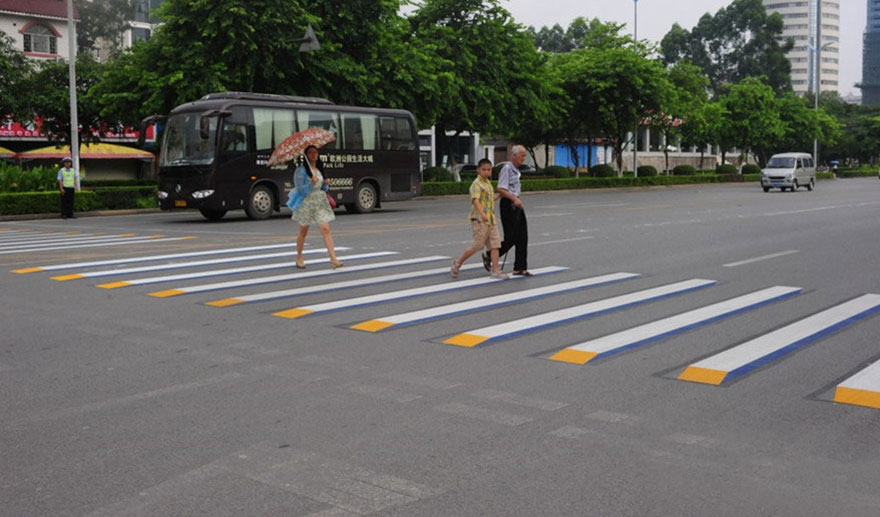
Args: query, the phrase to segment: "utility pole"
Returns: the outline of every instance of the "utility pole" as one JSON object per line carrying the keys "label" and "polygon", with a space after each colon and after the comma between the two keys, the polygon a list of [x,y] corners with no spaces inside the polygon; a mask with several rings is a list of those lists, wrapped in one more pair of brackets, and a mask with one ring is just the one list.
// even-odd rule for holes
{"label": "utility pole", "polygon": [[[73,17],[73,0],[67,0],[68,36],[69,85],[70,109],[70,122],[71,126],[70,151],[75,171],[80,172],[79,154],[78,121],[77,107],[76,86],[75,58],[76,54],[76,36],[75,23]],[[75,188],[79,189],[81,185],[77,184]]]}

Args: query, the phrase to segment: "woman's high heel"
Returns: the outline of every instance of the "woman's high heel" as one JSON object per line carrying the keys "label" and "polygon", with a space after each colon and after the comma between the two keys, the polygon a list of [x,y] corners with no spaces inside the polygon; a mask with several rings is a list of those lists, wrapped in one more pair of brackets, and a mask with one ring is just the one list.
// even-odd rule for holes
{"label": "woman's high heel", "polygon": [[344,263],[340,261],[332,261],[331,264],[331,266],[334,270],[340,268],[344,266]]}
{"label": "woman's high heel", "polygon": [[296,258],[296,267],[300,269],[305,269],[306,267],[304,260],[301,258]]}

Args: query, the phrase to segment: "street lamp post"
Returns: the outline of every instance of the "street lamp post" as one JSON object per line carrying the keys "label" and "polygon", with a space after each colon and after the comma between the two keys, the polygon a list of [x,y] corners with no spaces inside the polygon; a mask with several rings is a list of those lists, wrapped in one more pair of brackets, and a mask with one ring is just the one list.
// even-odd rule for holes
{"label": "street lamp post", "polygon": [[[634,177],[638,177],[637,165],[638,145],[638,141],[639,121],[637,117],[634,133],[633,144],[634,142],[633,153],[633,171]],[[634,0],[634,29],[633,33],[634,40],[637,44],[637,10],[638,0]]]}
{"label": "street lamp post", "polygon": [[[69,72],[69,88],[71,137],[70,140],[70,146],[71,158],[76,171],[80,170],[79,155],[78,120],[76,89],[75,62],[75,44],[76,40],[75,31],[75,23],[73,17],[73,0],[67,0],[67,7],[68,29],[68,50]],[[76,187],[77,189],[81,186],[77,183]]]}

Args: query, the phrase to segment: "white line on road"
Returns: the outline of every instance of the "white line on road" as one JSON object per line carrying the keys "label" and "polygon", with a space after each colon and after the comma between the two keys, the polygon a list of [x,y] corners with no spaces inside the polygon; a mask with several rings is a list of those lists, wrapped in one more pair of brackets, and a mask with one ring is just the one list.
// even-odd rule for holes
{"label": "white line on road", "polygon": [[451,258],[446,256],[428,256],[411,259],[407,259],[350,266],[346,265],[342,270],[320,270],[277,275],[193,286],[183,287],[156,292],[147,294],[161,298],[185,294],[213,291],[232,288],[295,280],[347,273],[418,264],[440,260],[445,260]]}
{"label": "white line on road", "polygon": [[722,266],[730,268],[770,259],[797,253],[800,251],[798,250],[786,250],[781,252],[780,252],[752,258],[730,263],[724,264]]}
{"label": "white line on road", "polygon": [[23,253],[33,253],[58,250],[68,250],[78,248],[101,247],[149,243],[168,242],[182,240],[193,239],[196,237],[183,236],[185,237],[171,237],[161,238],[153,237],[133,238],[141,240],[127,240],[121,239],[116,241],[103,243],[80,244],[74,245],[51,247],[32,249],[25,249],[0,251],[0,255],[6,254]]}

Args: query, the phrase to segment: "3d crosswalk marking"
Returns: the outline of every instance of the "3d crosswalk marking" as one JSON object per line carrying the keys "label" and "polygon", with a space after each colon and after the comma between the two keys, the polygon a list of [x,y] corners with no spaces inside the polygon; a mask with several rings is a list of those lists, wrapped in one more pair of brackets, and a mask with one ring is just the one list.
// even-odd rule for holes
{"label": "3d crosswalk marking", "polygon": [[[53,280],[64,281],[76,279],[118,275],[186,268],[228,263],[284,257],[294,257],[297,253],[290,251],[265,254],[238,256],[196,261],[171,263],[148,266],[143,266],[87,272],[79,274],[65,275],[55,277],[51,277]],[[327,253],[325,248],[319,249],[309,249],[302,252],[306,254]]]}
{"label": "3d crosswalk marking", "polygon": [[[498,282],[509,282],[525,278],[521,276],[515,276],[508,280],[502,280],[491,277],[482,277],[474,279],[455,281],[399,291],[366,296],[325,303],[294,308],[277,312],[272,314],[274,316],[291,319],[311,314],[342,310],[365,305],[385,302],[473,287]],[[568,268],[556,266],[550,266],[532,270],[533,275],[538,275],[554,273],[566,270]],[[480,263],[461,267],[462,270],[473,268],[483,268]]]}
{"label": "3d crosswalk marking", "polygon": [[727,382],[788,353],[795,349],[880,310],[880,294],[866,294],[826,310],[690,365],[679,375],[678,379],[688,381],[716,385]]}
{"label": "3d crosswalk marking", "polygon": [[[50,242],[19,244],[8,246],[0,245],[0,250],[31,250],[38,251],[49,246],[53,246],[57,245],[62,246],[84,244],[90,244],[118,242],[127,241],[145,238],[147,236],[135,236],[135,234],[122,234],[114,236],[82,237],[53,240]],[[154,238],[164,237],[164,235],[148,236]]]}
{"label": "3d crosswalk marking", "polygon": [[127,233],[123,234],[111,235],[101,234],[79,235],[74,236],[66,235],[62,237],[33,239],[26,239],[0,242],[0,249],[9,249],[21,247],[40,247],[57,244],[82,243],[104,241],[112,241],[120,238],[133,237],[137,235],[133,233]]}
{"label": "3d crosswalk marking", "polygon": [[25,253],[33,253],[46,251],[65,250],[94,247],[105,247],[121,245],[130,245],[137,244],[166,242],[193,239],[198,238],[193,236],[175,237],[147,236],[145,237],[136,237],[116,240],[112,242],[98,243],[80,244],[61,246],[55,246],[31,249],[15,250],[0,250],[0,255],[6,254]]}
{"label": "3d crosswalk marking", "polygon": [[[295,267],[291,261],[250,266],[197,272],[129,280],[97,285],[98,288],[110,289],[182,280],[187,280],[215,276],[221,276],[273,269],[290,269]],[[338,260],[355,260],[380,257],[396,254],[398,252],[372,252],[345,256],[338,256]],[[313,265],[329,263],[329,258],[325,257],[308,261]]]}
{"label": "3d crosswalk marking", "polygon": [[615,273],[567,282],[490,297],[414,311],[400,314],[385,316],[357,324],[349,328],[369,332],[378,332],[392,327],[418,323],[447,317],[467,312],[482,310],[533,299],[606,284],[640,277],[637,273]]}
{"label": "3d crosswalk marking", "polygon": [[[172,259],[235,253],[283,248],[292,248],[297,245],[294,243],[244,247],[238,248],[229,248],[192,252],[158,255],[96,261],[52,265],[19,269],[11,272],[21,274],[35,272],[74,269],[110,265],[136,263]],[[336,250],[347,250],[351,248],[337,247]]]}
{"label": "3d crosswalk marking", "polygon": [[797,287],[775,286],[694,310],[595,339],[567,347],[550,357],[551,360],[578,364],[584,364],[598,357],[602,357],[628,350],[659,339],[678,333],[773,302],[798,294],[803,290]]}
{"label": "3d crosswalk marking", "polygon": [[834,397],[835,402],[868,407],[880,409],[880,361],[872,364],[841,383],[836,387]]}
{"label": "3d crosswalk marking", "polygon": [[0,246],[16,243],[30,243],[47,241],[51,242],[57,239],[80,238],[91,237],[108,236],[104,233],[94,233],[84,234],[80,232],[43,232],[27,234],[0,235]]}
{"label": "3d crosswalk marking", "polygon": [[[380,284],[441,274],[448,274],[450,268],[445,267],[380,276],[369,278],[361,278],[353,280],[310,286],[242,296],[207,302],[204,305],[218,307],[224,307],[241,304],[258,302],[304,295],[376,284]],[[471,265],[464,269],[475,269],[478,265]]]}
{"label": "3d crosswalk marking", "polygon": [[443,341],[447,344],[465,347],[473,347],[492,340],[511,337],[518,334],[529,332],[542,328],[592,316],[611,311],[714,285],[717,281],[701,279],[693,279],[684,281],[588,303],[478,329],[455,335]]}

